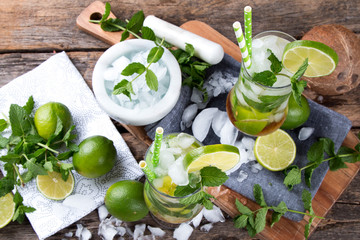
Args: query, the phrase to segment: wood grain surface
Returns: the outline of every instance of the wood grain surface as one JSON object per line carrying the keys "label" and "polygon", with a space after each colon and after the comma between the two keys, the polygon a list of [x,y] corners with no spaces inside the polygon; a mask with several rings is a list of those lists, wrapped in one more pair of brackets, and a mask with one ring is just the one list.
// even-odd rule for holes
{"label": "wood grain surface", "polygon": [[[42,1],[36,0],[1,0],[0,5],[0,87],[37,66],[48,58],[53,55],[53,51],[66,51],[70,58],[90,87],[92,71],[96,61],[103,52],[110,46],[90,36],[76,27],[76,17],[93,1],[89,0],[65,0],[60,2],[53,0]],[[253,32],[257,33],[265,30],[278,29],[299,38],[314,25],[334,23],[341,24],[353,31],[359,36],[360,32],[360,4],[359,0],[341,1],[330,0],[312,1],[301,0],[293,1],[236,1],[214,0],[183,1],[179,0],[150,0],[146,1],[134,0],[123,0],[121,1],[110,1],[112,9],[116,16],[123,18],[128,18],[138,10],[143,9],[146,16],[151,14],[178,25],[193,20],[198,20],[206,23],[234,42],[235,40],[231,26],[234,21],[243,19],[242,12],[245,5],[253,6],[254,25]],[[357,175],[326,216],[326,220],[320,222],[318,227],[309,239],[360,239],[360,177]],[[338,96],[320,97],[313,93],[309,93],[313,99],[327,107],[347,116],[353,123],[352,133],[358,133],[360,128],[360,89],[359,87],[346,94]],[[233,228],[231,217],[227,217],[226,222],[215,224],[209,234],[196,229],[190,239],[249,239],[247,232]],[[28,221],[23,224],[12,223],[0,230],[0,239],[38,239]],[[130,147],[133,154],[139,160],[143,156],[146,146],[131,135],[124,128],[117,124],[118,129]],[[93,234],[93,239],[101,239],[96,235],[99,222],[96,210],[89,215],[78,221],[87,227]],[[48,239],[63,239],[64,233],[77,230],[74,224]],[[154,225],[153,220],[148,216],[143,222]],[[168,231],[165,239],[172,239],[172,233]]]}

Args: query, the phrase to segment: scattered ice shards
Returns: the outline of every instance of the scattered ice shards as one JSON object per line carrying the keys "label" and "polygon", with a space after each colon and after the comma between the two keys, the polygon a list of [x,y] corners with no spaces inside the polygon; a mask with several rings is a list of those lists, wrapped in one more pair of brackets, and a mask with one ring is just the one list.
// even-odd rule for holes
{"label": "scattered ice shards", "polygon": [[123,227],[121,227],[122,221],[112,216],[108,218],[106,218],[100,222],[98,230],[98,235],[104,240],[112,240],[116,234],[117,235],[124,236],[126,232],[126,229]]}
{"label": "scattered ice shards", "polygon": [[206,220],[207,220],[212,223],[220,222],[224,222],[225,220],[225,219],[220,208],[214,205],[213,208],[214,209],[209,210],[205,208],[203,213]]}
{"label": "scattered ice shards", "polygon": [[207,223],[209,224],[204,224],[204,225],[200,227],[200,231],[207,232],[209,232],[213,227],[213,223]]}
{"label": "scattered ice shards", "polygon": [[228,118],[227,119],[220,133],[220,143],[223,144],[227,144],[234,145],[235,142],[239,132],[234,126]]}
{"label": "scattered ice shards", "polygon": [[165,237],[163,236],[167,233],[160,228],[156,227],[147,226],[147,227],[152,234],[153,236],[158,237]]}
{"label": "scattered ice shards", "polygon": [[264,168],[258,163],[256,161],[255,163],[251,165],[251,170],[253,173],[257,173]]}
{"label": "scattered ice shards", "polygon": [[229,73],[221,71],[217,71],[210,75],[208,79],[209,80],[204,83],[204,87],[206,90],[208,94],[209,98],[214,97],[216,97],[221,94],[229,92],[238,79],[238,77],[234,76]]}
{"label": "scattered ice shards", "polygon": [[65,233],[64,236],[69,238],[72,237],[73,237],[73,233],[71,232],[67,232],[69,233]]}
{"label": "scattered ice shards", "polygon": [[194,217],[191,221],[195,229],[196,228],[200,225],[200,224],[203,217],[203,210],[201,210],[198,215]]}
{"label": "scattered ice shards", "polygon": [[104,220],[107,216],[109,213],[105,205],[101,205],[98,209],[98,213],[100,222]]}
{"label": "scattered ice shards", "polygon": [[183,113],[182,116],[182,120],[181,122],[185,125],[183,126],[187,128],[191,126],[192,122],[197,114],[198,108],[197,104],[190,104],[189,106],[185,108]]}
{"label": "scattered ice shards", "polygon": [[142,236],[144,236],[144,233],[146,228],[146,224],[138,224],[134,226],[136,227],[135,228],[133,238],[135,240]]}
{"label": "scattered ice shards", "polygon": [[240,170],[239,173],[238,177],[235,179],[240,183],[241,183],[245,180],[247,179],[248,175],[248,173],[242,170]]}
{"label": "scattered ice shards", "polygon": [[83,224],[77,224],[77,229],[75,235],[75,236],[79,238],[79,240],[87,240],[91,239],[92,235],[90,231],[86,228],[81,225]]}
{"label": "scattered ice shards", "polygon": [[244,136],[241,141],[244,146],[247,150],[253,149],[254,148],[255,140],[252,138]]}
{"label": "scattered ice shards", "polygon": [[208,108],[203,110],[195,117],[192,127],[192,131],[195,138],[199,140],[201,142],[205,139],[209,131],[210,126],[213,118],[216,113],[218,112],[218,108]]}
{"label": "scattered ice shards", "polygon": [[193,231],[193,229],[189,224],[185,223],[181,223],[178,228],[175,229],[173,233],[173,238],[177,239],[178,240],[188,240],[191,235]]}
{"label": "scattered ice shards", "polygon": [[190,100],[195,103],[199,103],[203,102],[203,95],[201,91],[196,88],[193,88],[192,93]]}
{"label": "scattered ice shards", "polygon": [[307,140],[313,133],[315,129],[311,127],[302,127],[299,132],[298,139],[301,141]]}

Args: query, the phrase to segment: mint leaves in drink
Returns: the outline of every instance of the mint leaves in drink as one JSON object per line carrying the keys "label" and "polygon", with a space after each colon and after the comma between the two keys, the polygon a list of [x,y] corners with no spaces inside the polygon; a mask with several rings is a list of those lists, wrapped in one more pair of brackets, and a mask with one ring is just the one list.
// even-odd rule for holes
{"label": "mint leaves in drink", "polygon": [[212,209],[213,205],[210,199],[215,197],[210,194],[204,191],[204,187],[212,187],[219,186],[226,182],[228,176],[218,168],[213,166],[208,166],[210,167],[205,167],[200,170],[199,176],[196,176],[197,173],[190,173],[189,179],[190,183],[185,186],[177,186],[174,193],[174,196],[179,197],[184,197],[196,192],[196,193],[188,197],[184,198],[180,200],[182,204],[186,204],[186,205],[198,203],[203,205],[207,209]]}
{"label": "mint leaves in drink", "polygon": [[322,217],[316,216],[312,208],[311,202],[312,198],[310,192],[306,190],[303,191],[302,196],[302,200],[304,204],[304,207],[307,212],[301,212],[294,210],[288,209],[286,204],[282,201],[276,206],[270,206],[266,203],[262,189],[259,184],[255,184],[253,188],[253,194],[256,201],[260,206],[260,208],[253,211],[249,208],[236,199],[235,203],[240,215],[234,218],[234,226],[237,228],[246,228],[250,236],[253,237],[257,234],[263,231],[266,225],[266,217],[269,211],[272,210],[271,227],[280,220],[283,215],[287,212],[291,212],[310,216],[309,223],[305,227],[304,237],[308,238],[311,225],[312,222],[315,217],[322,219]]}
{"label": "mint leaves in drink", "polygon": [[[304,171],[305,181],[306,185],[311,189],[311,183],[312,175],[315,169],[320,166],[321,163],[325,162],[329,162],[329,167],[331,171],[335,171],[342,168],[347,168],[346,163],[354,163],[360,161],[360,143],[356,145],[355,150],[353,149],[342,146],[336,154],[334,148],[334,143],[331,139],[327,138],[321,138],[313,144],[308,151],[307,156],[308,161],[307,165],[301,168],[295,165],[292,165],[285,169],[284,172],[286,176],[283,183],[290,190],[292,190],[294,186],[301,183],[301,172]],[[325,152],[328,155],[325,158]]]}

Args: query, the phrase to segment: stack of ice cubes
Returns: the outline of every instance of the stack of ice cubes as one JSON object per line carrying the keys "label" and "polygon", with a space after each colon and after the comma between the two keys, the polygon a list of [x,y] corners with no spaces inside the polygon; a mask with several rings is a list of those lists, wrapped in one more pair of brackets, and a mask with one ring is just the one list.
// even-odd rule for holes
{"label": "stack of ice cubes", "polygon": [[139,75],[136,73],[130,76],[124,76],[120,73],[131,63],[138,62],[142,64],[146,67],[148,66],[147,59],[150,50],[128,54],[121,56],[114,61],[105,71],[103,76],[105,81],[104,82],[107,93],[117,105],[130,109],[144,109],[154,105],[164,97],[169,87],[170,81],[170,77],[167,68],[162,60],[159,61],[150,65],[149,69],[153,71],[157,77],[158,81],[158,90],[156,91],[150,89],[146,83],[145,76],[145,72],[131,83],[135,94],[131,94],[131,99],[123,94],[115,95],[111,94],[115,86],[124,79],[128,80],[130,82]]}

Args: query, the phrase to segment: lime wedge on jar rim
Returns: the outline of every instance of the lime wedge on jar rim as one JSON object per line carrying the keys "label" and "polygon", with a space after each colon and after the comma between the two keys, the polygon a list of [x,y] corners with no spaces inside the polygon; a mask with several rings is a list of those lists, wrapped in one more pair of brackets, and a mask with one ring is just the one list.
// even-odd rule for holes
{"label": "lime wedge on jar rim", "polygon": [[286,168],[293,163],[296,155],[296,146],[291,136],[284,131],[279,129],[274,132],[270,134],[263,136],[258,137],[255,142],[254,149],[254,153],[257,160],[262,166],[271,171],[278,171],[282,170]]}
{"label": "lime wedge on jar rim", "polygon": [[338,56],[336,52],[330,47],[322,43],[314,41],[306,40],[299,40],[287,44],[285,47],[282,59],[282,63],[286,69],[293,73],[297,71],[306,58],[308,58],[308,66],[306,71],[304,74],[305,77],[319,77],[328,75],[332,73],[335,69],[338,62]]}
{"label": "lime wedge on jar rim", "polygon": [[238,148],[234,146],[225,144],[216,144],[214,145],[209,145],[200,147],[193,150],[187,153],[184,158],[183,161],[185,169],[189,172],[193,172],[198,171],[205,167],[210,166],[214,166],[220,169],[225,172],[232,169],[238,164],[240,160],[240,156]]}

